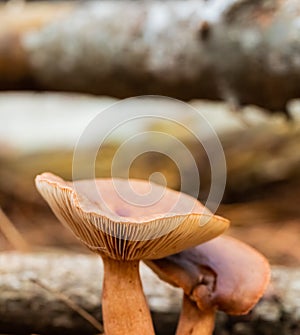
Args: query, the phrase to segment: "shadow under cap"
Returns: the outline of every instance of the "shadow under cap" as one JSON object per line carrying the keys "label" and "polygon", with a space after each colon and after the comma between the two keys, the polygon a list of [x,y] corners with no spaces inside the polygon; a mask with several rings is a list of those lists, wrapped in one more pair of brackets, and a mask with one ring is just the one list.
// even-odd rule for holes
{"label": "shadow under cap", "polygon": [[[45,173],[36,177],[36,185],[40,193],[49,204],[53,211],[63,224],[70,228],[75,235],[92,251],[116,260],[123,260],[158,259],[194,246],[209,240],[223,233],[229,225],[229,221],[211,213],[197,200],[181,192],[177,192],[145,180],[129,179],[99,179],[68,182],[50,173]],[[153,201],[150,205],[147,196],[148,191],[160,196],[157,201]],[[133,194],[132,201],[126,201],[126,194]],[[134,192],[139,195],[135,199]]]}

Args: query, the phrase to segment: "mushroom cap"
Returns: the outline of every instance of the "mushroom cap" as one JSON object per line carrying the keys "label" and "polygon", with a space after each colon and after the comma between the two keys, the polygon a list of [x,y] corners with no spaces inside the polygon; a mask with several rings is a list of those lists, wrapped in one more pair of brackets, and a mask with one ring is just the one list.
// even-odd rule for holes
{"label": "mushroom cap", "polygon": [[261,297],[265,291],[270,279],[270,267],[264,256],[246,244],[233,238],[223,236],[198,246],[160,260],[146,261],[147,265],[162,279],[175,286],[183,288],[184,292],[191,300],[195,302],[200,310],[204,310],[215,307],[229,314],[234,315],[246,314],[251,310]]}
{"label": "mushroom cap", "polygon": [[36,177],[36,186],[39,191],[60,221],[70,229],[89,249],[102,255],[118,260],[158,259],[199,244],[214,238],[224,232],[230,224],[228,220],[212,214],[197,200],[181,192],[177,192],[145,180],[128,179],[106,179],[84,180],[72,182],[68,182],[50,173],[44,173]]}

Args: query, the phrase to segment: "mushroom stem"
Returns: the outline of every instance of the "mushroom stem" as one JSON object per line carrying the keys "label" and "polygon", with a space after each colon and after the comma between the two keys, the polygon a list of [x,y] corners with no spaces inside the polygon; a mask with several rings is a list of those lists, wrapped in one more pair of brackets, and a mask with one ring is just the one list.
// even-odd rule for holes
{"label": "mushroom stem", "polygon": [[104,324],[105,335],[134,335],[138,334],[149,335],[154,335],[154,329],[150,313],[143,290],[139,272],[139,261],[118,261],[103,257],[104,269],[104,276],[102,302],[102,309]]}
{"label": "mushroom stem", "polygon": [[213,308],[208,310],[202,311],[198,309],[196,304],[190,300],[188,296],[184,295],[183,300],[183,304],[177,329],[176,335],[210,335],[213,333],[215,321],[215,309]]}

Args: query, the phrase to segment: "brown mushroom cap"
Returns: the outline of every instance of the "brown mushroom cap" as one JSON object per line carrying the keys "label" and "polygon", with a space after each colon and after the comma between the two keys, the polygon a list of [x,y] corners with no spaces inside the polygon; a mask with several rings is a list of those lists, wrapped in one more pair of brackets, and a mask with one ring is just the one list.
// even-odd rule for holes
{"label": "brown mushroom cap", "polygon": [[270,268],[266,259],[259,253],[248,245],[233,238],[227,237],[219,237],[215,239],[198,246],[160,260],[147,261],[147,265],[151,267],[158,275],[162,279],[175,286],[182,287],[185,293],[191,300],[195,301],[199,309],[204,310],[211,308],[215,306],[219,309],[229,314],[236,315],[248,313],[258,301],[263,294],[269,282],[270,276]]}
{"label": "brown mushroom cap", "polygon": [[211,214],[201,203],[192,197],[180,192],[177,192],[147,181],[130,179],[102,179],[67,182],[49,172],[36,177],[36,185],[39,191],[62,223],[69,227],[78,238],[93,251],[117,260],[132,260],[161,258],[207,241],[219,235],[225,231],[229,224],[228,220]]}

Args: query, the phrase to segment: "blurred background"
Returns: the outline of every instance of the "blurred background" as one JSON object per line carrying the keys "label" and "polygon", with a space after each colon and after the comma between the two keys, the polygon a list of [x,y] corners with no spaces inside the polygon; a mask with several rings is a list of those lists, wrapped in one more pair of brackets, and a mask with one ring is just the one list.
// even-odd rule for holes
{"label": "blurred background", "polygon": [[[200,111],[216,131],[223,146],[227,164],[227,182],[224,197],[217,213],[230,219],[232,224],[228,234],[239,238],[260,250],[274,264],[293,266],[300,265],[300,101],[299,81],[300,77],[300,28],[298,15],[300,4],[294,1],[240,1],[236,0],[216,1],[147,1],[50,2],[11,0],[0,3],[0,206],[14,225],[14,229],[4,217],[0,218],[0,251],[22,249],[24,241],[17,239],[18,231],[31,248],[58,248],[87,252],[68,230],[62,227],[34,188],[34,178],[39,172],[50,171],[68,179],[72,178],[73,151],[79,137],[91,120],[102,110],[123,98],[147,94],[164,95],[183,100]],[[138,157],[130,168],[130,177],[147,178],[154,172],[162,172],[166,178],[169,188],[180,189],[180,175],[176,166],[168,157],[151,151]],[[189,149],[197,163],[201,177],[200,200],[205,200],[210,184],[210,171],[201,144],[179,127],[166,125],[157,121],[141,125],[144,130],[161,130],[177,136]],[[127,137],[126,132],[106,141],[96,162],[97,177],[110,177],[111,163],[117,149]],[[178,111],[178,118],[193,123],[183,111]]]}

